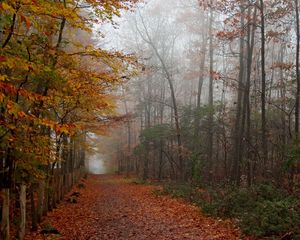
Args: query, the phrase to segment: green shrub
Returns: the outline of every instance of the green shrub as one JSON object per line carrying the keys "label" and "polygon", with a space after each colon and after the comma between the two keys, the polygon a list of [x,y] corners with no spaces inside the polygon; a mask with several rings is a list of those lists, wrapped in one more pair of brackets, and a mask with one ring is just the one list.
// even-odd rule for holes
{"label": "green shrub", "polygon": [[169,195],[175,198],[182,198],[187,200],[190,201],[193,194],[193,188],[188,184],[166,184],[163,189],[164,190],[160,190],[160,195]]}
{"label": "green shrub", "polygon": [[129,182],[133,184],[139,185],[143,185],[147,184],[147,181],[139,178],[135,178],[133,179],[129,179]]}
{"label": "green shrub", "polygon": [[276,188],[269,184],[262,184],[249,188],[235,188],[229,186],[225,188],[215,189],[207,189],[204,191],[200,191],[188,185],[183,185],[175,186],[171,185],[165,186],[163,192],[175,197],[180,197],[195,203],[201,208],[203,212],[209,215],[220,217],[231,218],[235,220],[245,234],[260,237],[281,236],[287,232],[291,232],[295,234],[299,234],[300,228],[300,204],[296,196],[291,196],[286,192]]}
{"label": "green shrub", "polygon": [[240,212],[236,215],[241,219],[241,226],[245,233],[258,236],[264,236],[279,235],[291,231],[295,232],[299,230],[299,223],[300,223],[298,214],[293,208],[294,202],[287,199],[277,201],[272,201],[266,200],[261,202],[257,202],[254,206],[253,210],[248,209],[244,212]]}
{"label": "green shrub", "polygon": [[209,209],[205,204],[205,211],[209,210],[208,213],[222,217],[229,217],[237,220],[237,222],[245,234],[252,235],[259,237],[265,236],[280,235],[291,231],[296,233],[299,232],[300,222],[300,213],[296,208],[297,203],[296,198],[289,196],[283,191],[277,189],[271,185],[261,185],[248,189],[231,189],[221,196],[219,194],[215,194]]}

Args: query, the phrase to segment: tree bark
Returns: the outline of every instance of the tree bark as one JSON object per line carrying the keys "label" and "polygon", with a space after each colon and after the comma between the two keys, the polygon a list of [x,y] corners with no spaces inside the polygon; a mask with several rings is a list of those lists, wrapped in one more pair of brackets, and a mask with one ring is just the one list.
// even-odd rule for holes
{"label": "tree bark", "polygon": [[263,167],[263,174],[265,173],[267,165],[268,155],[267,133],[266,124],[266,82],[265,61],[265,26],[264,5],[264,1],[260,0],[260,5],[261,25],[261,135],[262,147]]}
{"label": "tree bark", "polygon": [[[257,19],[257,8],[255,7],[253,14],[253,23],[248,22],[247,33],[247,67],[246,86],[244,98],[244,110],[246,117],[246,127],[245,138],[248,143],[247,154],[246,153],[247,163],[247,174],[248,186],[252,185],[252,167],[253,169],[252,163],[250,157],[251,137],[250,133],[251,123],[250,113],[251,115],[250,96],[251,74],[252,67],[254,46],[255,40],[256,21]],[[248,18],[249,20],[251,16],[251,12],[249,7],[248,14]],[[251,26],[252,24],[252,28],[251,30]]]}
{"label": "tree bark", "polygon": [[24,184],[22,184],[20,188],[20,212],[21,210],[20,220],[19,231],[18,235],[20,240],[23,240],[25,236],[26,218],[26,185]]}
{"label": "tree bark", "polygon": [[30,191],[30,195],[31,211],[31,226],[33,231],[36,231],[37,229],[37,213],[35,204],[34,199],[34,188],[32,185]]}
{"label": "tree bark", "polygon": [[245,52],[244,54],[245,46],[245,41],[244,37],[242,33],[244,29],[244,6],[241,6],[240,30],[241,31],[240,42],[239,65],[238,87],[237,106],[236,114],[235,119],[234,142],[234,153],[233,162],[231,168],[231,181],[236,182],[234,183],[239,184],[240,176],[240,164],[242,160],[242,154],[243,146],[242,138],[243,134],[242,129],[242,115],[243,109],[242,111],[243,106],[242,103],[244,91],[245,61],[244,63]]}
{"label": "tree bark", "polygon": [[[206,58],[207,46],[207,35],[205,34],[202,41],[201,50],[201,56],[200,69],[200,73],[198,81],[198,85],[197,100],[196,106],[195,123],[195,132],[194,134],[195,138],[195,142],[197,142],[197,138],[199,137],[200,125],[200,114],[201,102],[202,88],[204,80],[205,62]],[[195,146],[195,149],[199,148],[197,147],[199,146]]]}
{"label": "tree bark", "polygon": [[7,240],[11,239],[10,238],[10,225],[9,218],[10,200],[10,189],[8,188],[3,188],[1,192],[1,193],[3,200],[2,213],[1,226],[0,239]]}
{"label": "tree bark", "polygon": [[38,190],[39,188],[38,195],[37,212],[37,219],[38,223],[40,223],[42,219],[44,206],[45,190],[45,180],[40,180]]}
{"label": "tree bark", "polygon": [[300,81],[299,62],[300,44],[300,37],[299,18],[299,9],[298,0],[295,0],[295,4],[296,22],[296,43],[297,41],[296,48],[296,81],[297,85],[296,90],[296,95],[295,114],[295,136],[298,141],[299,137],[299,119],[300,91]]}
{"label": "tree bark", "polygon": [[208,162],[209,182],[211,182],[213,173],[212,174],[213,162],[213,126],[214,118],[213,120],[214,115],[213,96],[213,82],[214,66],[213,35],[213,11],[211,8],[210,12],[209,29],[209,55],[210,59],[209,68],[210,73],[209,76],[209,94],[208,105],[209,109],[208,122]]}

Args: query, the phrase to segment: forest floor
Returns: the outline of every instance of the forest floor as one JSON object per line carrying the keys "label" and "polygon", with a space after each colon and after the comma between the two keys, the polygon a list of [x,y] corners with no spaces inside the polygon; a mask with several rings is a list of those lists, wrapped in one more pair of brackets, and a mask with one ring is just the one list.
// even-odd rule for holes
{"label": "forest floor", "polygon": [[[231,240],[242,239],[240,231],[228,220],[224,220],[214,219],[203,215],[198,207],[194,206],[179,199],[175,199],[167,196],[161,196],[154,194],[155,190],[160,187],[138,184],[134,183],[133,181],[120,176],[106,175],[93,175],[88,177],[84,182],[86,188],[78,189],[74,189],[74,191],[80,191],[80,195],[77,199],[77,203],[71,203],[67,201],[68,197],[59,205],[57,209],[48,214],[37,233],[29,233],[26,238],[27,240],[49,239],[72,240],[141,240],[146,239],[151,240],[192,239],[217,240],[226,239]],[[41,229],[49,226],[53,227],[59,231],[60,235],[53,235],[45,236],[40,233]]]}

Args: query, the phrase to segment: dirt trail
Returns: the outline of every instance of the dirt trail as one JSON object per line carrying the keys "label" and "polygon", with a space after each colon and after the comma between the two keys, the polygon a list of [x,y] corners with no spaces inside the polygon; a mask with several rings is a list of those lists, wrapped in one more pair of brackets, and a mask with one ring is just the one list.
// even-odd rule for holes
{"label": "dirt trail", "polygon": [[72,204],[65,201],[46,218],[44,224],[49,224],[58,229],[62,236],[58,237],[51,236],[44,238],[40,235],[30,234],[26,239],[49,239],[82,240],[141,240],[145,239],[149,240],[190,239],[229,239],[227,240],[241,239],[239,231],[230,222],[212,219],[202,215],[198,208],[182,201],[165,196],[157,196],[152,192],[156,187],[134,184],[121,177],[103,175],[105,176],[90,176],[86,182],[86,188],[81,190],[81,194],[78,199],[78,203]]}

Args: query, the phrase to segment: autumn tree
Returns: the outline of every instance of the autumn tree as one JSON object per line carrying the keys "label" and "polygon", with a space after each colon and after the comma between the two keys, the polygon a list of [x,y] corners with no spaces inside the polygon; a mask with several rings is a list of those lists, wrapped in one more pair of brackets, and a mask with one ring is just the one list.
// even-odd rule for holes
{"label": "autumn tree", "polygon": [[[112,3],[108,1],[99,2],[95,1],[52,1],[20,1],[1,1],[1,26],[0,75],[1,114],[0,118],[1,148],[0,186],[3,199],[1,229],[1,239],[9,239],[9,213],[10,193],[15,192],[17,186],[20,190],[21,216],[19,238],[23,239],[25,234],[26,186],[30,188],[33,222],[34,229],[37,220],[41,220],[41,215],[54,207],[63,195],[78,176],[74,171],[81,168],[84,164],[84,149],[76,146],[76,142],[84,145],[86,132],[95,130],[101,126],[106,127],[113,114],[114,105],[110,92],[125,79],[121,77],[125,75],[130,76],[135,63],[132,57],[118,52],[111,52],[95,47],[91,40],[91,33],[93,25],[112,21],[112,17],[120,14],[121,9],[129,9],[135,1],[116,1]],[[38,207],[35,203],[36,186],[39,182]],[[87,41],[77,41],[75,37],[84,36]],[[75,32],[77,36],[72,36],[71,32]],[[73,180],[65,180],[71,176]],[[84,9],[89,9],[89,13]]]}

